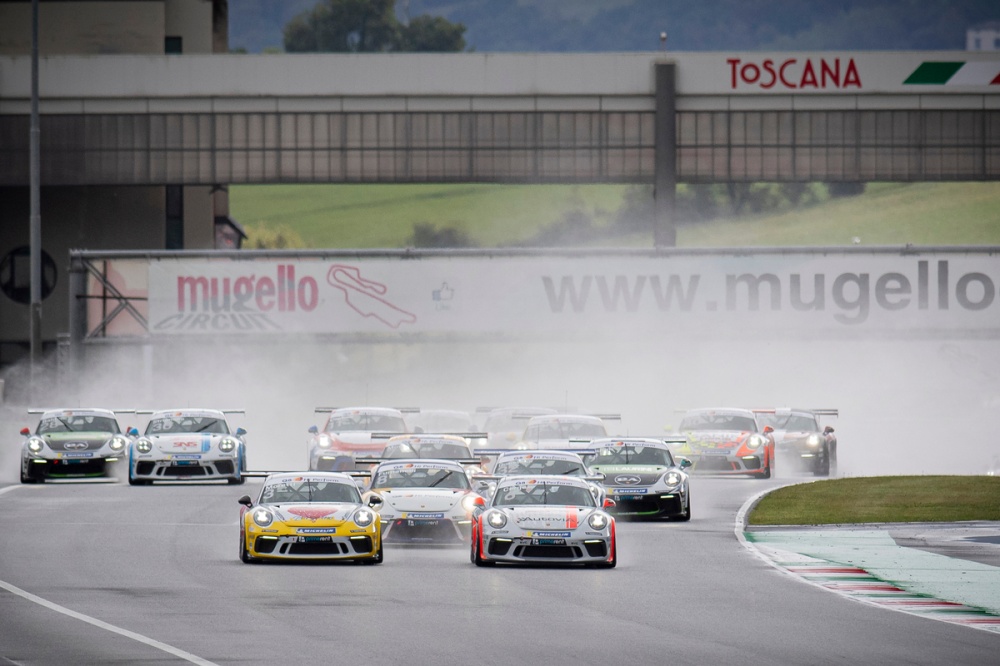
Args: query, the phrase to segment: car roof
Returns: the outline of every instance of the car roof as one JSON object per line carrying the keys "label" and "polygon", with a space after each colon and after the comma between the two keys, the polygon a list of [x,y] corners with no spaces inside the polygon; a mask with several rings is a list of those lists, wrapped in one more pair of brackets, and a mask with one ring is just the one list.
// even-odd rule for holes
{"label": "car roof", "polygon": [[66,409],[54,409],[44,411],[40,416],[41,419],[50,418],[54,418],[58,416],[99,416],[111,418],[117,420],[116,414],[112,410],[97,408],[70,408]]}
{"label": "car roof", "polygon": [[670,446],[664,441],[652,438],[603,438],[590,441],[588,446],[596,449],[602,447],[618,445],[630,445],[664,449],[670,451]]}
{"label": "car roof", "polygon": [[603,420],[599,417],[590,415],[574,414],[557,414],[549,414],[533,416],[528,421],[528,425],[532,425],[536,423],[551,422],[561,423],[566,422],[589,423],[602,424]]}
{"label": "car roof", "polygon": [[398,434],[386,440],[386,446],[397,444],[415,444],[417,445],[426,444],[430,445],[438,443],[445,443],[468,446],[468,442],[464,437],[456,435],[444,434],[439,435],[435,434]]}
{"label": "car roof", "polygon": [[554,460],[570,460],[579,462],[583,462],[580,455],[571,451],[549,450],[511,450],[503,453],[498,456],[496,462],[518,459],[528,459],[535,458],[543,460],[553,459]]}
{"label": "car roof", "polygon": [[290,480],[317,480],[338,482],[352,485],[356,485],[354,479],[350,475],[340,472],[310,471],[304,472],[288,472],[276,473],[268,475],[265,480],[265,484],[276,482],[286,482]]}
{"label": "car roof", "polygon": [[402,413],[399,409],[386,407],[344,407],[331,410],[330,415],[340,415],[348,413],[368,414],[389,415],[402,417]]}
{"label": "car roof", "polygon": [[219,418],[225,420],[226,418],[225,414],[222,410],[208,409],[181,408],[183,409],[168,409],[151,412],[150,419],[176,417],[210,417]]}
{"label": "car roof", "polygon": [[747,416],[754,419],[756,415],[753,410],[744,408],[698,408],[685,411],[685,416],[695,414],[714,413],[718,414]]}

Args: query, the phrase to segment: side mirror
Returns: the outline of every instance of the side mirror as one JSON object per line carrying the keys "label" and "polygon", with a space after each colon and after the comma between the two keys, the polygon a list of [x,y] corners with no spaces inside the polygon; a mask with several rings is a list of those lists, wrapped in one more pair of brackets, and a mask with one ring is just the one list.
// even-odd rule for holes
{"label": "side mirror", "polygon": [[616,506],[616,502],[613,499],[609,498],[605,498],[604,502],[603,503],[603,508],[608,509],[608,508],[612,508]]}
{"label": "side mirror", "polygon": [[318,432],[318,427],[314,425],[309,427],[308,432],[312,434],[317,434]]}
{"label": "side mirror", "polygon": [[606,479],[606,475],[601,472],[597,472],[592,475],[595,480],[599,481],[603,481]]}
{"label": "side mirror", "polygon": [[241,436],[245,435],[247,431],[244,428],[240,427],[238,427],[235,433],[237,436]]}
{"label": "side mirror", "polygon": [[824,429],[824,434],[830,434],[834,432],[834,428],[831,426],[826,426]]}
{"label": "side mirror", "polygon": [[383,506],[384,502],[383,498],[377,494],[373,494],[369,496],[367,504],[372,509],[377,509]]}
{"label": "side mirror", "polygon": [[26,427],[25,427],[20,430],[20,434],[24,436],[29,436],[30,434],[30,429]]}
{"label": "side mirror", "polygon": [[774,428],[768,425],[763,428],[763,433],[765,434],[769,434],[773,432],[774,432]]}
{"label": "side mirror", "polygon": [[690,468],[693,464],[691,460],[685,457],[679,456],[676,459],[682,469]]}
{"label": "side mirror", "polygon": [[252,506],[252,500],[249,495],[245,495],[240,497],[238,501],[239,504],[249,507]]}
{"label": "side mirror", "polygon": [[481,496],[476,496],[473,500],[474,507],[479,508],[486,508],[486,503],[485,499]]}
{"label": "side mirror", "polygon": [[138,437],[139,436],[139,432],[137,428],[133,427],[132,427],[128,429],[127,434],[130,436],[134,437]]}

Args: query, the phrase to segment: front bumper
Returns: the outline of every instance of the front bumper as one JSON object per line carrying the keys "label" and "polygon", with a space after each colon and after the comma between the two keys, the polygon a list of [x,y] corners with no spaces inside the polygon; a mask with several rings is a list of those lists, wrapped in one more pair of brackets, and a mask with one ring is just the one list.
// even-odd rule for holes
{"label": "front bumper", "polygon": [[694,463],[688,472],[704,474],[736,475],[757,474],[764,471],[764,452],[759,452],[751,455],[739,456],[732,454],[683,454]]}
{"label": "front bumper", "polygon": [[287,534],[250,534],[247,545],[248,552],[251,557],[268,560],[351,560],[376,558],[380,545],[377,533],[345,536],[326,535],[322,536],[307,536]]}
{"label": "front bumper", "polygon": [[191,460],[174,458],[168,459],[146,458],[137,458],[132,461],[130,474],[133,479],[155,481],[211,480],[234,479],[239,479],[242,471],[237,456],[223,458],[204,458]]}
{"label": "front bumper", "polygon": [[431,518],[423,517],[418,518],[397,516],[388,516],[383,513],[382,518],[382,527],[383,539],[384,543],[435,544],[447,545],[456,544],[467,545],[471,536],[471,519],[462,518],[458,520],[445,516]]}
{"label": "front bumper", "polygon": [[555,539],[489,535],[484,535],[481,551],[483,559],[498,562],[522,563],[583,564],[598,564],[608,562],[612,548],[612,536],[589,536],[581,538]]}
{"label": "front bumper", "polygon": [[23,460],[24,470],[34,476],[43,476],[47,478],[72,478],[107,477],[111,466],[123,459],[122,454],[86,456],[66,456],[54,458],[38,456],[32,456]]}
{"label": "front bumper", "polygon": [[671,491],[655,491],[651,489],[645,493],[619,493],[620,488],[612,487],[607,487],[608,496],[616,502],[616,506],[607,510],[612,515],[656,518],[680,516],[685,513],[688,500],[686,491],[682,489]]}

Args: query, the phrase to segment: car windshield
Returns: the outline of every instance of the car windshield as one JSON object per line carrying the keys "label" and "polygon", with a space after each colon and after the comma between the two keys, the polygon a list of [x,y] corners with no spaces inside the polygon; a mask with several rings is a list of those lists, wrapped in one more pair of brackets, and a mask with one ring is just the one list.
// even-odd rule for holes
{"label": "car windshield", "polygon": [[580,462],[570,460],[542,459],[533,456],[532,458],[519,458],[498,462],[493,470],[493,474],[498,476],[519,475],[559,475],[586,476],[586,470]]}
{"label": "car windshield", "polygon": [[150,421],[145,430],[145,434],[150,435],[185,433],[229,434],[229,429],[225,420],[210,416],[174,415],[154,419]]}
{"label": "car windshield", "polygon": [[115,419],[103,416],[87,415],[58,415],[44,418],[40,420],[36,432],[40,435],[53,433],[82,432],[120,433],[119,427]]}
{"label": "car windshield", "polygon": [[402,417],[389,414],[378,414],[363,412],[351,412],[353,413],[337,414],[331,415],[324,430],[331,433],[346,432],[379,432],[402,433],[407,432],[406,425]]}
{"label": "car windshield", "polygon": [[372,483],[372,488],[386,489],[397,488],[428,488],[467,489],[471,488],[468,477],[462,470],[449,467],[442,467],[409,465],[396,467],[381,468],[376,471]]}
{"label": "car windshield", "polygon": [[761,413],[759,417],[762,426],[769,426],[776,430],[800,431],[813,432],[819,431],[820,429],[814,416],[807,414],[781,414]]}
{"label": "car windshield", "polygon": [[522,410],[497,412],[488,416],[484,424],[484,430],[487,432],[506,432],[515,431],[519,432],[523,431],[529,418],[538,415],[555,412],[543,409],[526,409]]}
{"label": "car windshield", "polygon": [[402,442],[386,446],[381,457],[388,459],[419,458],[428,458],[458,460],[471,458],[472,454],[467,446],[461,444],[442,442],[415,442],[411,443]]}
{"label": "car windshield", "polygon": [[260,503],[278,504],[283,503],[337,502],[342,503],[360,503],[360,495],[356,485],[334,481],[312,480],[289,480],[269,483],[262,489]]}
{"label": "car windshield", "polygon": [[414,429],[419,428],[421,432],[430,433],[457,433],[470,432],[474,430],[474,425],[470,418],[461,415],[441,414],[421,414],[412,420]]}
{"label": "car windshield", "polygon": [[680,426],[680,431],[695,431],[718,430],[743,431],[757,432],[756,422],[753,417],[728,413],[704,412],[686,416]]}
{"label": "car windshield", "polygon": [[603,465],[638,465],[673,466],[674,462],[669,451],[663,448],[638,445],[607,446],[599,449],[592,464],[596,466]]}
{"label": "car windshield", "polygon": [[528,441],[536,441],[550,439],[593,439],[607,436],[606,430],[602,424],[589,422],[556,421],[529,425],[523,438]]}
{"label": "car windshield", "polygon": [[505,485],[498,488],[493,502],[495,506],[548,505],[595,507],[596,502],[592,492],[587,488],[569,484],[549,483],[542,481],[531,480],[510,485]]}

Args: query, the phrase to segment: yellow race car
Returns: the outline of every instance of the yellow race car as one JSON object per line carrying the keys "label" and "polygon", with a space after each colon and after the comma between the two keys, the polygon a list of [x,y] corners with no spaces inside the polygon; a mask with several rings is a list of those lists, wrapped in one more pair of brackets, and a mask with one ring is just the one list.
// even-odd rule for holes
{"label": "yellow race car", "polygon": [[378,511],[383,499],[374,494],[363,504],[358,487],[350,475],[336,472],[272,473],[266,477],[256,503],[248,495],[240,498],[241,509],[239,557],[245,563],[267,560],[308,560],[319,561],[352,560],[376,565],[383,561],[380,517]]}

